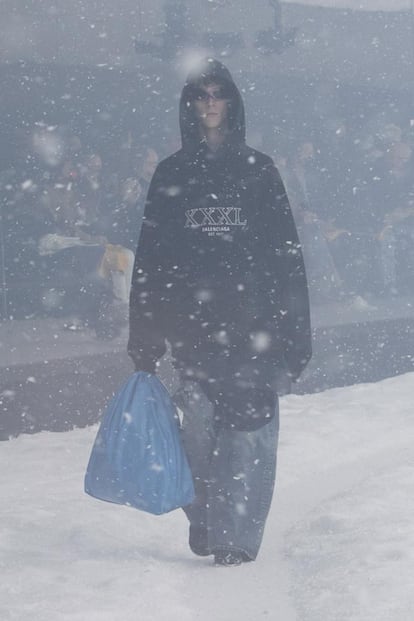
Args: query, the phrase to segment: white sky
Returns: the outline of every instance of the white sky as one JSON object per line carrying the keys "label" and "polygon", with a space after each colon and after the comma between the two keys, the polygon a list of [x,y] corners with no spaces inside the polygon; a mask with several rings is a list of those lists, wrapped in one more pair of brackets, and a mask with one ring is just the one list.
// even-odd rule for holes
{"label": "white sky", "polygon": [[43,433],[0,442],[0,620],[5,621],[253,621],[279,619],[285,621],[407,621],[414,618],[414,530],[412,526],[414,462],[413,446],[414,434],[414,373],[376,383],[330,390],[323,393],[303,396],[290,395],[281,399],[281,429],[276,490],[260,556],[256,562],[233,568],[213,568],[211,558],[194,557],[187,547],[187,523],[181,511],[158,517],[96,500],[83,493],[83,477],[97,427],[62,433]]}

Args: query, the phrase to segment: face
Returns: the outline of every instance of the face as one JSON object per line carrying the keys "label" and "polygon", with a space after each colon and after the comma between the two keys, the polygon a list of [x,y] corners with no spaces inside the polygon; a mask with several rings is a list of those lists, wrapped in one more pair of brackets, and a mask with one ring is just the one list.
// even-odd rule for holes
{"label": "face", "polygon": [[412,155],[412,150],[410,146],[405,143],[401,142],[397,143],[390,148],[388,155],[388,160],[390,164],[390,168],[393,170],[402,170],[406,167],[410,160]]}
{"label": "face", "polygon": [[300,160],[305,161],[312,160],[314,157],[314,147],[312,143],[310,142],[306,142],[301,145],[299,152]]}
{"label": "face", "polygon": [[202,128],[206,130],[223,128],[227,128],[227,117],[229,96],[225,91],[221,85],[212,83],[206,86],[202,86],[197,90],[198,94],[194,100],[194,105],[197,117]]}
{"label": "face", "polygon": [[102,167],[102,161],[101,157],[97,154],[92,154],[88,159],[86,163],[86,165],[88,169],[91,173],[98,173],[101,171]]}

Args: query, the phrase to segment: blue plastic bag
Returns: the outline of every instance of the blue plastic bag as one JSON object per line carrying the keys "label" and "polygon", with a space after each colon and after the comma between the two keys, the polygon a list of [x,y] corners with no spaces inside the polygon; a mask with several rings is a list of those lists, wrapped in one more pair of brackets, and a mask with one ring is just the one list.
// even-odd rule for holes
{"label": "blue plastic bag", "polygon": [[110,502],[127,505],[155,514],[162,514],[191,503],[194,498],[194,490],[191,472],[181,442],[175,408],[167,390],[156,376],[143,372],[137,372],[132,375],[111,401],[103,417],[91,454],[85,477],[85,492],[93,497]]}

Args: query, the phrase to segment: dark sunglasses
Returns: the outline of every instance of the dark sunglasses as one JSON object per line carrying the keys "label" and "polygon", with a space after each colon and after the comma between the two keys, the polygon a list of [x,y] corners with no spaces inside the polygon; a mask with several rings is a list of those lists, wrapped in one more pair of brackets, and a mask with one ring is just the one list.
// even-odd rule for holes
{"label": "dark sunglasses", "polygon": [[225,100],[231,98],[231,94],[229,89],[225,87],[218,87],[214,92],[210,93],[201,88],[194,88],[191,93],[191,100],[195,101],[199,101],[208,102],[210,99],[215,100]]}

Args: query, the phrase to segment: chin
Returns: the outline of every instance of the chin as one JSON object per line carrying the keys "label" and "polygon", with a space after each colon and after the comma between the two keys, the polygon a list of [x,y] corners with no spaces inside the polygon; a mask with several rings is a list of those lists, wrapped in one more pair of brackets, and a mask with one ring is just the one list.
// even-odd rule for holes
{"label": "chin", "polygon": [[220,120],[215,118],[205,118],[204,120],[203,118],[203,123],[206,128],[212,129],[216,129],[220,128],[222,124]]}

